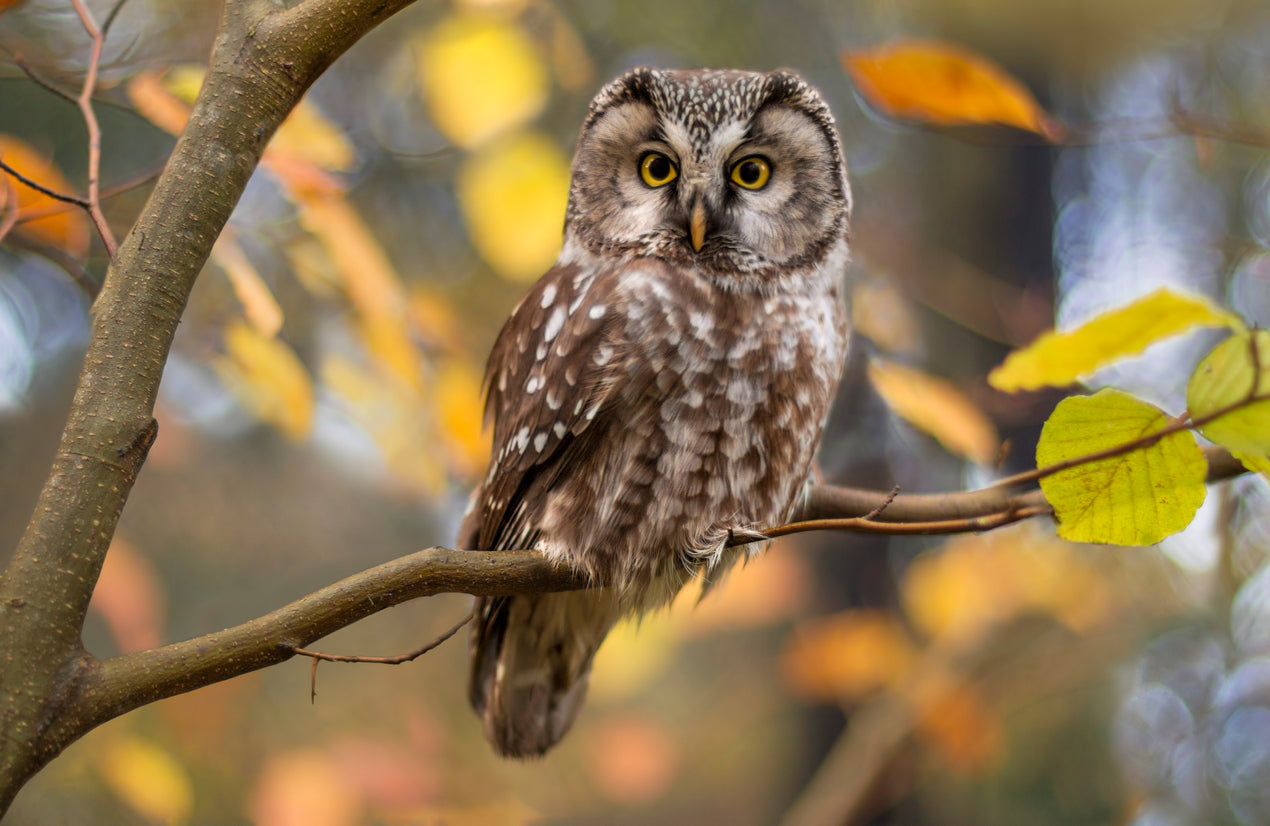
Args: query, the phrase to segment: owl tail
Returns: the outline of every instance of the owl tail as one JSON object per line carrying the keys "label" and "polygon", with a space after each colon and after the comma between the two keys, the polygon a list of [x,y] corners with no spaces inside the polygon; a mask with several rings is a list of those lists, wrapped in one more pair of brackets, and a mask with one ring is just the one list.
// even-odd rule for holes
{"label": "owl tail", "polygon": [[522,758],[541,756],[566,734],[584,703],[593,657],[606,635],[623,613],[615,596],[607,588],[540,595],[479,599],[472,637],[470,703],[483,718],[487,738],[503,756]]}

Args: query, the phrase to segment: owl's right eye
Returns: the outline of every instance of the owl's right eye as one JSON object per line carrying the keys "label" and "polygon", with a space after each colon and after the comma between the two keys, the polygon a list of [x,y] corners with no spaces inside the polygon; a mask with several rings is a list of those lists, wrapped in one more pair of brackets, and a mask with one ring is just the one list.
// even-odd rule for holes
{"label": "owl's right eye", "polygon": [[642,158],[639,166],[641,178],[646,185],[655,188],[664,186],[674,180],[678,174],[675,164],[670,158],[660,152],[648,152]]}

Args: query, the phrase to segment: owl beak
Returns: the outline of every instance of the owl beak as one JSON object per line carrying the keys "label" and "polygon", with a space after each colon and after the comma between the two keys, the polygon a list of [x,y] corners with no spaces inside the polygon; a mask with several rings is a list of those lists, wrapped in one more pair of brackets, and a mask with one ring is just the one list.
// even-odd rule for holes
{"label": "owl beak", "polygon": [[703,246],[707,226],[705,208],[701,199],[697,199],[694,203],[690,216],[689,226],[692,244],[694,251],[699,252]]}

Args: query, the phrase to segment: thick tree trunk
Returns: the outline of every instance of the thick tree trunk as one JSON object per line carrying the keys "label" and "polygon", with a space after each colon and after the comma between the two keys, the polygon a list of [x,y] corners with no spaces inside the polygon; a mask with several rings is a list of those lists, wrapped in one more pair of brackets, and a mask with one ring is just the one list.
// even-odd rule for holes
{"label": "thick tree trunk", "polygon": [[412,0],[307,0],[287,10],[265,0],[227,0],[203,88],[186,127],[139,220],[121,244],[93,308],[92,337],[61,444],[27,530],[0,582],[0,815],[25,781],[69,744],[99,722],[79,700],[99,664],[81,648],[80,635],[89,600],[125,502],[155,434],[152,410],[170,345],[193,284],[277,127],[324,69],[362,35]]}

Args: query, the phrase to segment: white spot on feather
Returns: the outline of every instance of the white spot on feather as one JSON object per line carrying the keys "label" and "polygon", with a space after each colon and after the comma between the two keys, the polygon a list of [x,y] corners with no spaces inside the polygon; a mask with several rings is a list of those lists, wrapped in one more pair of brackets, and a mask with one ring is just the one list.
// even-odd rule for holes
{"label": "white spot on feather", "polygon": [[547,285],[544,289],[540,303],[540,307],[545,309],[551,305],[557,294],[557,286],[553,283]]}
{"label": "white spot on feather", "polygon": [[548,434],[544,432],[540,432],[534,436],[533,443],[535,452],[541,453],[545,446],[548,438]]}
{"label": "white spot on feather", "polygon": [[543,332],[544,340],[548,342],[552,341],[560,331],[562,327],[566,317],[565,311],[560,307],[556,307],[549,318]]}
{"label": "white spot on feather", "polygon": [[605,306],[602,304],[597,304],[592,306],[591,306],[588,312],[588,317],[593,320],[598,320],[605,314]]}

